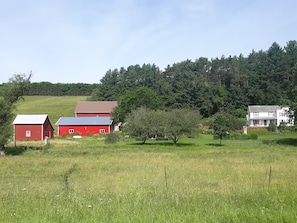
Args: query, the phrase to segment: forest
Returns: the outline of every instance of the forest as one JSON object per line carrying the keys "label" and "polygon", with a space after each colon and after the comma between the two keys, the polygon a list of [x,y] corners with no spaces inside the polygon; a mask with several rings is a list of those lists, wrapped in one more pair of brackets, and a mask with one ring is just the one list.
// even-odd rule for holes
{"label": "forest", "polygon": [[[247,105],[288,105],[296,109],[297,95],[297,42],[294,40],[289,40],[283,48],[278,43],[274,42],[267,50],[253,51],[247,57],[241,54],[237,56],[225,56],[209,59],[202,56],[194,61],[186,60],[169,65],[163,70],[154,64],[132,65],[126,68],[122,67],[108,70],[98,84],[62,84],[64,83],[53,84],[48,82],[32,83],[23,95],[51,95],[55,96],[64,95],[85,95],[89,96],[89,100],[117,100],[121,105],[128,101],[156,109],[164,109],[183,108],[199,110],[200,114],[204,117],[209,117],[220,111],[226,112],[238,117],[245,117]],[[5,87],[5,83],[0,86],[0,95]],[[149,93],[151,95],[149,100],[146,98]],[[153,102],[153,107],[148,105]]]}
{"label": "forest", "polygon": [[[118,100],[120,104],[130,100],[133,96],[132,91],[138,92],[136,96],[141,94],[144,99],[144,88],[149,90],[155,92],[157,96],[154,101],[158,101],[152,108],[156,109],[156,104],[158,109],[162,109],[185,108],[199,110],[203,117],[209,117],[220,111],[226,112],[238,117],[245,117],[246,111],[248,105],[289,105],[294,109],[297,95],[297,41],[290,41],[283,47],[274,42],[268,50],[252,51],[246,58],[242,55],[217,58],[209,60],[207,58],[201,57],[193,61],[187,60],[170,65],[162,72],[155,64],[147,64],[130,66],[126,69],[122,68],[107,71],[99,85],[93,92],[91,98],[93,100]],[[134,98],[135,103],[141,103],[140,99]],[[140,88],[142,88],[142,94],[138,93]],[[144,106],[148,102],[144,100]]]}

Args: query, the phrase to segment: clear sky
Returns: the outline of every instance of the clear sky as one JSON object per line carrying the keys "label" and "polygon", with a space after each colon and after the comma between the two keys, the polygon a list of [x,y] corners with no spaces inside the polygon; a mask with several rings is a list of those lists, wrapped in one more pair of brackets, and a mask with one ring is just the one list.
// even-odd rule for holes
{"label": "clear sky", "polygon": [[194,61],[200,57],[214,58],[223,56],[238,56],[241,52],[245,57],[254,50],[266,50],[276,41],[282,48],[291,40],[297,40],[297,0],[291,0],[38,0],[0,0],[0,83],[7,82],[9,78],[16,74],[33,72],[32,82],[48,81],[54,83],[98,83],[105,74],[107,70],[147,63],[155,64],[162,70],[169,65],[188,59]]}

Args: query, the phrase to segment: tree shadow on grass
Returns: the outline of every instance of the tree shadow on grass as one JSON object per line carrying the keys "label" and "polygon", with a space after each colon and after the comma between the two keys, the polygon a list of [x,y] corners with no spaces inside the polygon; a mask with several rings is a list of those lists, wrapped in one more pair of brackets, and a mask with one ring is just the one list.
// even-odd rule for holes
{"label": "tree shadow on grass", "polygon": [[209,146],[213,146],[218,147],[225,146],[223,144],[215,143],[209,143],[205,145]]}
{"label": "tree shadow on grass", "polygon": [[154,146],[152,145],[161,146],[170,146],[174,147],[191,146],[197,146],[197,144],[191,143],[182,143],[178,142],[175,146],[174,143],[171,141],[148,141],[144,144],[140,143],[142,142],[137,142],[131,143],[131,145],[135,145],[148,146]]}
{"label": "tree shadow on grass", "polygon": [[44,147],[28,146],[19,146],[15,147],[5,147],[4,151],[5,153],[5,155],[11,155],[13,156],[20,155],[26,151],[29,150],[42,150],[43,148]]}
{"label": "tree shadow on grass", "polygon": [[275,143],[283,145],[297,146],[297,138],[285,138],[276,140],[275,139]]}

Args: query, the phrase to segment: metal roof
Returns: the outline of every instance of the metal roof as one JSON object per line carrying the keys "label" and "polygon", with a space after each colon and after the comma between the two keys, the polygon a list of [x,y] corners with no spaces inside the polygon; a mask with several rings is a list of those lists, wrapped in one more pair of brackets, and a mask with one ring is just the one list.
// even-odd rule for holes
{"label": "metal roof", "polygon": [[44,124],[48,116],[47,114],[28,114],[26,115],[17,115],[13,123],[14,124]]}
{"label": "metal roof", "polygon": [[111,125],[112,123],[112,119],[109,117],[61,117],[56,123],[56,125]]}
{"label": "metal roof", "polygon": [[81,101],[79,102],[78,102],[75,109],[75,113],[111,113],[114,107],[115,108],[117,105],[117,101]]}
{"label": "metal roof", "polygon": [[252,106],[248,106],[248,111],[251,112],[274,112],[282,107],[275,105],[250,105]]}

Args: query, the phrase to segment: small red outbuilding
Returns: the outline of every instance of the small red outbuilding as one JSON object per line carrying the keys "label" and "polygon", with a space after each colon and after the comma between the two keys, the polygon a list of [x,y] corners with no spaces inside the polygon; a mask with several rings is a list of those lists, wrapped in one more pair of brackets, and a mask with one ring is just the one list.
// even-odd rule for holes
{"label": "small red outbuilding", "polygon": [[43,140],[46,138],[44,137],[54,138],[54,129],[48,117],[48,115],[44,114],[28,114],[26,115],[17,115],[13,123],[14,127],[14,140]]}

